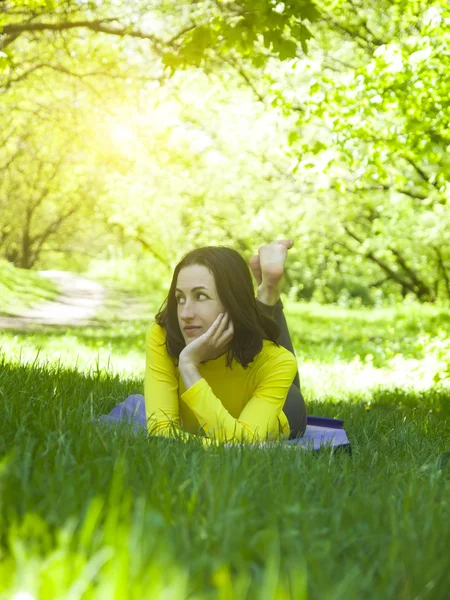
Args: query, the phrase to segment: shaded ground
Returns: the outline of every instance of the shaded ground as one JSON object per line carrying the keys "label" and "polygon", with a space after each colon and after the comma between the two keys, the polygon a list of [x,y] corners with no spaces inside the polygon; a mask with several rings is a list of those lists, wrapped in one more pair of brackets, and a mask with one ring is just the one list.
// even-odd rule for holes
{"label": "shaded ground", "polygon": [[41,276],[50,279],[60,287],[60,294],[56,300],[43,302],[28,310],[21,315],[12,315],[0,316],[0,329],[32,329],[34,325],[45,325],[76,326],[93,325],[97,324],[95,317],[103,307],[109,291],[101,284],[69,272],[52,270],[38,272]]}

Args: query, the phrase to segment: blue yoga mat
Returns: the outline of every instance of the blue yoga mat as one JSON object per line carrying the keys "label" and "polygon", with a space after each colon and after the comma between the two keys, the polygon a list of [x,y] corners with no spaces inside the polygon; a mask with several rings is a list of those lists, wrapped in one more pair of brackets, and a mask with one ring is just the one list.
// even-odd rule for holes
{"label": "blue yoga mat", "polygon": [[[305,446],[314,450],[318,450],[324,447],[331,447],[335,449],[345,450],[351,454],[351,445],[343,427],[344,421],[337,419],[314,416],[307,416],[307,425],[306,430],[303,436],[299,438],[290,440],[285,440],[283,443],[291,445],[300,445]],[[90,420],[93,422],[99,422],[112,424],[123,421],[133,422],[133,430],[136,431],[146,428],[146,417],[144,396],[141,394],[134,394],[129,396],[122,402],[115,406],[110,413]]]}

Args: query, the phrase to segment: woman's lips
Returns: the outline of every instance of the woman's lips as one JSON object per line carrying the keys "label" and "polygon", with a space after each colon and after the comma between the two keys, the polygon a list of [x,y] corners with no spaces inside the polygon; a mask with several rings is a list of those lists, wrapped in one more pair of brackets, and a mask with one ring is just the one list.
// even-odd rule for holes
{"label": "woman's lips", "polygon": [[185,331],[188,335],[192,335],[196,331],[201,328],[197,327],[195,328],[186,328]]}

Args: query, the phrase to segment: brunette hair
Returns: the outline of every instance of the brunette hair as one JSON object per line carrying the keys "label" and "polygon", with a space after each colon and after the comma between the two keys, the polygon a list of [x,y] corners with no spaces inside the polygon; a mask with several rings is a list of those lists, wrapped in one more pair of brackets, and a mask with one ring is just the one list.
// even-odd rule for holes
{"label": "brunette hair", "polygon": [[263,339],[271,340],[277,347],[281,330],[277,322],[262,309],[257,303],[250,269],[244,258],[232,248],[223,246],[208,246],[195,249],[185,254],[175,268],[168,294],[155,317],[156,322],[166,330],[166,348],[169,355],[176,360],[186,345],[178,321],[175,291],[179,272],[182,268],[194,265],[201,265],[207,267],[214,277],[217,291],[225,311],[229,314],[234,326],[234,335],[227,356],[227,367],[231,367],[231,363],[234,358],[245,368],[252,362],[257,354],[263,349]]}

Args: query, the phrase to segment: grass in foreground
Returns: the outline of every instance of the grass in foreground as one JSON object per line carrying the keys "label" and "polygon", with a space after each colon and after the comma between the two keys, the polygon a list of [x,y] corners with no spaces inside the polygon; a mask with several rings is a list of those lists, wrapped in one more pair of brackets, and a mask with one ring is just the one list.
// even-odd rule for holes
{"label": "grass in foreground", "polygon": [[[285,599],[337,600],[342,598],[445,599],[449,586],[447,553],[450,545],[450,464],[437,459],[450,445],[450,391],[445,378],[445,339],[440,311],[368,312],[309,306],[286,306],[287,317],[299,361],[301,378],[310,414],[343,418],[354,454],[315,453],[283,446],[267,449],[245,447],[204,449],[194,441],[190,444],[133,433],[127,424],[114,428],[89,422],[91,418],[106,413],[131,393],[143,393],[143,363],[133,363],[133,357],[142,359],[146,317],[139,321],[104,323],[103,329],[44,331],[31,337],[19,332],[5,333],[0,344],[5,352],[0,367],[0,600],[28,591],[32,598],[96,598]],[[112,350],[111,370],[91,366],[102,345],[106,360]],[[409,386],[396,384],[402,366],[420,365],[409,377]],[[23,361],[13,358],[22,345]],[[363,388],[363,378],[370,374],[374,377]],[[32,357],[40,346],[39,361]],[[71,366],[78,355],[79,369]]]}
{"label": "grass in foreground", "polygon": [[[399,394],[395,390],[374,398],[370,412],[355,394],[350,403],[333,404],[333,412],[343,419],[353,445],[353,456],[333,454],[326,450],[318,454],[281,446],[265,450],[246,447],[204,449],[197,445],[133,434],[127,424],[113,429],[88,422],[92,416],[107,412],[129,393],[142,391],[140,381],[124,381],[101,373],[84,376],[74,371],[3,363],[0,380],[2,421],[0,433],[1,471],[0,529],[1,533],[0,598],[8,598],[25,589],[35,598],[293,598],[444,598],[448,585],[449,510],[450,472],[437,466],[437,457],[444,451],[450,435],[448,391],[436,390],[423,394]],[[311,414],[329,414],[327,403],[311,403]]]}

